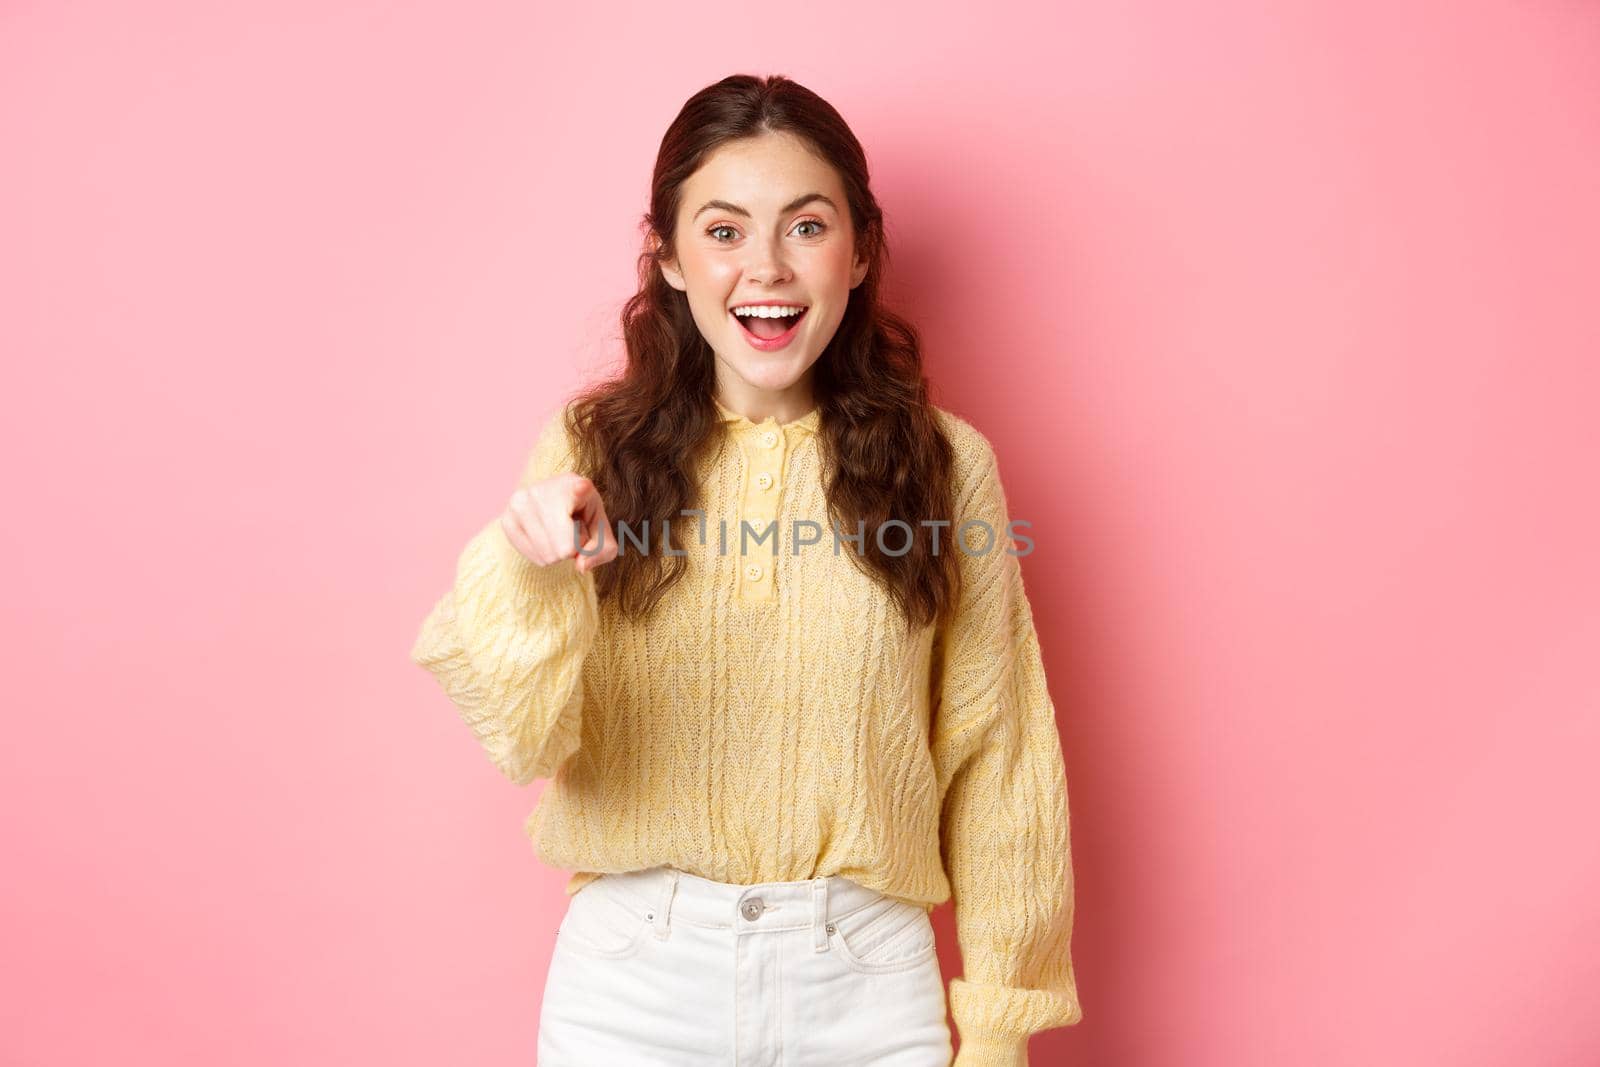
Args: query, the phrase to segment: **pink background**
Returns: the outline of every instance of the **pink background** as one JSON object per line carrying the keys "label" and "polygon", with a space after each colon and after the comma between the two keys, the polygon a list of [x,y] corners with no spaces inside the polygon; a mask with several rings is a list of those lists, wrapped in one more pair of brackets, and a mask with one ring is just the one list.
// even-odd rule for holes
{"label": "pink background", "polygon": [[[1599,893],[1600,541],[1595,413],[1600,385],[1600,10],[1590,3],[1231,3],[900,5],[583,5],[10,3],[0,8],[0,345],[5,358],[6,741],[1,769],[0,1060],[8,1064],[527,1064],[565,874],[538,865],[520,831],[536,795],[500,779],[407,646],[469,535],[503,506],[540,418],[575,385],[610,368],[658,138],[686,96],[729,72],[789,73],[836,103],[867,146],[894,243],[893,297],[923,329],[938,396],[996,442],[1015,514],[1033,521],[1037,552],[1025,562],[1067,753],[1079,904],[1075,950],[1086,1020],[1032,1041],[1035,1062],[1126,1066],[1591,1064],[1600,1061]],[[947,979],[960,971],[949,906],[935,913]]]}

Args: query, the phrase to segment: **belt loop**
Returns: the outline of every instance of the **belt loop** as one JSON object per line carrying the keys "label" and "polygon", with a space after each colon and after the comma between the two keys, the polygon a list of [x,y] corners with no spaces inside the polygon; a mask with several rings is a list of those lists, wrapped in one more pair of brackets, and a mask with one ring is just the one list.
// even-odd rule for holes
{"label": "belt loop", "polygon": [[828,950],[829,942],[827,926],[828,916],[828,894],[829,880],[826,876],[814,878],[812,883],[814,951],[819,953]]}
{"label": "belt loop", "polygon": [[653,919],[654,936],[660,939],[666,939],[670,932],[668,919],[678,881],[678,871],[671,867],[666,867],[662,878],[658,900]]}

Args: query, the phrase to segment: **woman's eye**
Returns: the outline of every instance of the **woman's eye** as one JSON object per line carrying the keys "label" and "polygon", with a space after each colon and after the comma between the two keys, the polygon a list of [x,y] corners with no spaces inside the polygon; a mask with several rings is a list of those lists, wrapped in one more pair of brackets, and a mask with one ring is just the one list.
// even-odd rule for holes
{"label": "woman's eye", "polygon": [[[719,243],[726,243],[732,240],[738,235],[735,228],[725,223],[709,227],[705,233]],[[813,227],[811,231],[799,234],[803,236],[818,236],[828,228],[821,220],[807,219],[796,224],[795,229],[798,230],[802,227]],[[724,232],[729,236],[723,237]]]}

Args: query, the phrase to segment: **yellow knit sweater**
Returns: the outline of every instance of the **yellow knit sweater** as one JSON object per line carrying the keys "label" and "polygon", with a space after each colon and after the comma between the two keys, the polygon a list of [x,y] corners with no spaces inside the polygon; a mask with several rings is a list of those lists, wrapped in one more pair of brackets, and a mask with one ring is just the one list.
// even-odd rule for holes
{"label": "yellow knit sweater", "polygon": [[[539,858],[571,872],[568,894],[602,873],[666,864],[712,880],[745,883],[839,875],[929,908],[951,897],[965,973],[948,985],[962,1067],[1026,1064],[1027,1036],[1081,1019],[1070,950],[1074,903],[1063,754],[1018,557],[1005,550],[1009,517],[992,444],[964,418],[934,408],[956,452],[955,521],[940,530],[939,551],[957,551],[964,585],[950,626],[910,628],[873,581],[847,559],[853,544],[843,539],[837,553],[822,486],[818,408],[794,422],[754,422],[718,404],[724,433],[700,470],[705,534],[692,516],[676,521],[688,570],[649,621],[633,621],[597,599],[593,574],[580,574],[570,558],[541,568],[515,551],[495,518],[460,553],[454,581],[424,620],[410,657],[434,675],[497,767],[517,785],[552,778],[524,825]],[[574,468],[559,409],[545,421],[519,485]],[[963,551],[952,536],[970,518],[987,524],[966,529]],[[894,549],[906,531],[889,528],[883,544]],[[650,524],[651,551],[661,551],[659,523]]]}

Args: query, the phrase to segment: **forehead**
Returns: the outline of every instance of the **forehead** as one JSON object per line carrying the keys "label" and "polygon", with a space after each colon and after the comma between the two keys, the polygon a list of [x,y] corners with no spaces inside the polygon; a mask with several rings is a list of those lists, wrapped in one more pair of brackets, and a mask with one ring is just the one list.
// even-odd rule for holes
{"label": "forehead", "polygon": [[[814,191],[827,195],[842,207],[845,202],[844,185],[833,167],[810,150],[806,142],[792,135],[770,132],[754,137],[727,142],[714,151],[685,182],[682,198],[682,210],[693,214],[707,199],[724,199],[758,214],[774,212],[799,194]],[[811,204],[809,210],[825,210],[825,205]]]}

